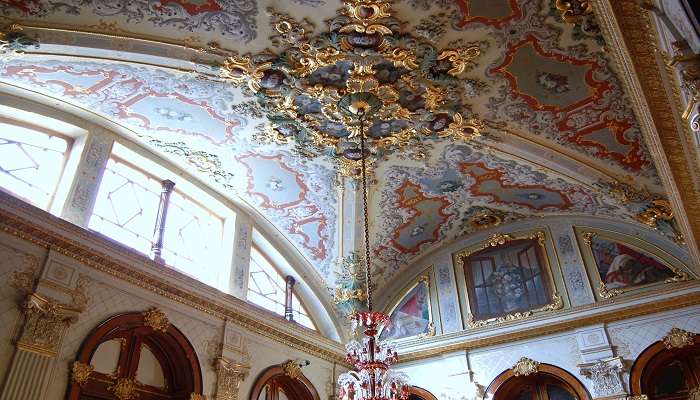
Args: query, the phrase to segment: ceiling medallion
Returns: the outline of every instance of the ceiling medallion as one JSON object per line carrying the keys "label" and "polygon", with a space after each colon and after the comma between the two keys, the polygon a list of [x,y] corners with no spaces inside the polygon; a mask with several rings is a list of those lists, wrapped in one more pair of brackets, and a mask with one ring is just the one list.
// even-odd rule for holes
{"label": "ceiling medallion", "polygon": [[221,73],[223,78],[237,85],[245,85],[256,94],[259,103],[270,122],[270,129],[257,137],[268,142],[289,143],[292,139],[305,150],[314,149],[314,154],[337,157],[344,175],[356,176],[359,169],[359,122],[356,105],[362,103],[368,123],[366,163],[370,164],[390,151],[419,143],[421,137],[469,140],[480,135],[484,123],[469,113],[460,78],[482,51],[477,45],[446,49],[439,49],[425,40],[401,30],[403,23],[392,16],[391,3],[387,0],[344,0],[345,7],[339,11],[339,15],[328,21],[329,31],[310,37],[312,25],[307,19],[299,22],[288,15],[268,9],[276,34],[270,38],[273,44],[283,49],[279,54],[268,52],[252,55],[234,54],[225,60]]}

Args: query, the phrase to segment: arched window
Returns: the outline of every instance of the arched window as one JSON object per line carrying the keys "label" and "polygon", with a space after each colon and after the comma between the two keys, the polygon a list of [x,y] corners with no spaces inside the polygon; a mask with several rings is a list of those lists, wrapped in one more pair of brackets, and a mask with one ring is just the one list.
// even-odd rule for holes
{"label": "arched window", "polygon": [[202,394],[202,378],[197,356],[192,346],[183,334],[166,320],[156,318],[163,315],[158,311],[154,310],[146,313],[132,313],[115,316],[98,326],[84,341],[77,360],[73,365],[72,382],[68,392],[67,400],[83,400],[135,398],[142,400],[189,400],[192,393]]}
{"label": "arched window", "polygon": [[165,263],[180,270],[209,285],[228,292],[230,268],[230,256],[232,252],[234,212],[186,180],[151,160],[116,142],[101,182],[92,216],[88,224],[90,228],[146,254],[152,250],[164,180],[175,182],[168,200],[167,217],[165,222],[161,257]]}
{"label": "arched window", "polygon": [[489,386],[487,392],[493,396],[493,400],[585,400],[590,398],[584,386],[572,375],[563,369],[547,364],[539,364],[538,372],[527,375],[515,376],[511,369],[500,374]]}
{"label": "arched window", "polygon": [[68,154],[73,142],[72,138],[52,131],[27,124],[19,124],[14,121],[6,119],[0,116],[0,187],[9,192],[40,208],[47,210],[51,207],[65,166]]}
{"label": "arched window", "polygon": [[700,396],[700,341],[696,334],[694,339],[690,338],[688,342],[675,345],[667,345],[661,341],[652,345],[639,355],[632,368],[630,376],[632,393],[636,395],[646,394],[650,399],[659,400],[670,400],[696,398],[691,395]]}
{"label": "arched window", "polygon": [[[251,302],[267,309],[281,315],[285,315],[285,309],[286,283],[285,278],[275,267],[267,255],[263,254],[261,250],[254,245],[251,249],[249,279],[248,286],[247,299]],[[306,310],[296,295],[292,292],[292,308],[294,316],[294,320],[302,325],[311,329],[316,329]]]}
{"label": "arched window", "polygon": [[294,362],[290,361],[285,364],[272,366],[263,371],[258,377],[254,385],[250,395],[249,400],[319,400],[319,396],[315,388],[299,369],[294,367]]}

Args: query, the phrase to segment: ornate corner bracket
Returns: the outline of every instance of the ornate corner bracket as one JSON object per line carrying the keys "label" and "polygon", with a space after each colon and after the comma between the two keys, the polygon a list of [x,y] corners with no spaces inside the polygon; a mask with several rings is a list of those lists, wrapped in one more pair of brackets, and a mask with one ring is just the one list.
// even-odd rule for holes
{"label": "ornate corner bracket", "polygon": [[527,376],[539,372],[539,362],[526,357],[522,357],[514,364],[511,370],[514,376]]}
{"label": "ornate corner bracket", "polygon": [[670,350],[675,349],[679,349],[689,345],[692,345],[694,342],[695,333],[689,332],[679,328],[673,327],[668,333],[662,340],[666,348]]}
{"label": "ornate corner bracket", "polygon": [[289,360],[282,364],[281,365],[285,375],[292,379],[297,379],[303,375],[301,368],[298,363],[293,360]]}

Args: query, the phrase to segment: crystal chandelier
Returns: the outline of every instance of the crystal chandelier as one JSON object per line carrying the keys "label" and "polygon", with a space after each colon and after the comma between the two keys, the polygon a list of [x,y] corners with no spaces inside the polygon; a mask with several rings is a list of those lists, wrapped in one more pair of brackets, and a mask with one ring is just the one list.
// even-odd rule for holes
{"label": "crystal chandelier", "polygon": [[363,203],[365,258],[365,274],[367,289],[367,311],[356,312],[350,316],[354,332],[358,328],[362,330],[363,338],[361,342],[354,340],[347,344],[346,361],[355,367],[356,371],[350,371],[340,375],[338,381],[340,388],[340,400],[393,400],[406,399],[408,395],[407,388],[408,384],[406,375],[402,373],[391,370],[390,366],[398,361],[398,355],[393,345],[378,342],[378,335],[381,330],[382,326],[390,322],[388,315],[380,312],[373,311],[370,269],[371,264],[369,238],[367,189],[367,173],[365,139],[365,131],[368,114],[372,111],[372,106],[361,96],[354,96],[346,111],[350,114],[355,114],[359,123],[361,170],[361,183]]}

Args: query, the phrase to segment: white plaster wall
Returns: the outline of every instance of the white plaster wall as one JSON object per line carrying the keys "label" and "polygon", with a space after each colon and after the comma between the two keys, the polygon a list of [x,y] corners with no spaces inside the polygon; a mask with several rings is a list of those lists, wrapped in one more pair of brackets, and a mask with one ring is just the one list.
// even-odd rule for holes
{"label": "white plaster wall", "polygon": [[[60,256],[62,266],[75,269],[76,275],[84,275],[90,278],[86,293],[89,300],[86,310],[79,315],[78,321],[70,326],[65,335],[51,377],[46,400],[58,400],[64,398],[69,381],[70,367],[76,357],[82,343],[92,330],[105,320],[117,314],[129,312],[142,312],[154,307],[161,309],[172,323],[189,339],[196,351],[202,371],[204,392],[207,397],[213,400],[216,386],[216,374],[213,361],[219,355],[224,334],[225,321],[124,282],[94,269],[87,267],[72,259]],[[23,297],[9,283],[13,273],[27,268],[27,260],[32,260],[38,277],[48,251],[0,232],[0,288],[0,385],[4,378],[15,349],[12,339],[16,327],[21,320],[19,308]],[[242,359],[251,365],[249,377],[241,384],[240,398],[246,400],[258,374],[270,366],[282,363],[290,359],[304,359],[312,362],[302,370],[313,384],[323,400],[329,393],[333,365],[329,362],[309,355],[267,338],[259,336],[234,324],[234,328],[242,337],[242,349],[249,354]]]}

